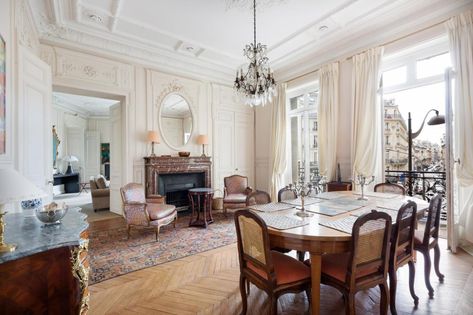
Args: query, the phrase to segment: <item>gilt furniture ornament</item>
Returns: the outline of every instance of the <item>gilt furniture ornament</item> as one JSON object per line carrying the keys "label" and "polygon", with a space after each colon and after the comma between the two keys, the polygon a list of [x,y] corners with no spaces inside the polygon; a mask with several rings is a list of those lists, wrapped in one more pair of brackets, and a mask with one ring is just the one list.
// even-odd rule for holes
{"label": "gilt furniture ornament", "polygon": [[243,69],[237,70],[234,85],[235,90],[241,95],[245,102],[245,104],[252,107],[261,105],[263,106],[267,103],[271,102],[273,97],[275,97],[277,93],[276,85],[273,74],[268,64],[268,57],[266,57],[266,52],[267,46],[256,42],[256,0],[253,1],[254,33],[254,42],[245,46],[244,54],[249,60],[248,70],[244,71]]}
{"label": "gilt furniture ornament", "polygon": [[368,178],[362,175],[357,175],[355,180],[353,181],[356,185],[360,185],[361,187],[361,196],[357,199],[360,200],[368,200],[368,198],[364,196],[364,188],[365,186],[370,184],[374,181],[375,177],[376,176],[372,176],[371,179],[366,180]]}
{"label": "gilt furniture ornament", "polygon": [[310,195],[313,189],[313,187],[311,183],[306,183],[302,181],[298,181],[300,182],[296,182],[293,184],[289,184],[287,188],[295,193],[301,200],[301,206],[300,210],[295,213],[297,216],[304,217],[308,217],[314,215],[305,211],[304,200],[304,198]]}

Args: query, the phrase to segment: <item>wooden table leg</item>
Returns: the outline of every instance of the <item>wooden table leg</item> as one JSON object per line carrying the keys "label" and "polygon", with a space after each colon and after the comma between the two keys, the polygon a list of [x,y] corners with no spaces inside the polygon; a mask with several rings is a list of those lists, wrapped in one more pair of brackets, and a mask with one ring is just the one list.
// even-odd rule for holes
{"label": "wooden table leg", "polygon": [[311,294],[312,302],[311,300],[312,306],[311,304],[312,310],[312,315],[316,315],[320,314],[320,291],[321,269],[321,255],[319,254],[310,253],[311,269]]}

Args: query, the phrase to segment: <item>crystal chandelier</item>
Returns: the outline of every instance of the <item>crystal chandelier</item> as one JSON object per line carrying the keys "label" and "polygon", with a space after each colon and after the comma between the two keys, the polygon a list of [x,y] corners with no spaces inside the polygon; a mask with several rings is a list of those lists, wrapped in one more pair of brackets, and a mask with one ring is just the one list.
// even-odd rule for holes
{"label": "crystal chandelier", "polygon": [[266,56],[266,52],[267,46],[256,42],[256,0],[253,1],[254,21],[254,42],[246,46],[244,50],[244,54],[249,60],[248,68],[245,73],[244,69],[237,70],[234,86],[235,89],[240,95],[246,104],[252,107],[261,105],[263,106],[267,103],[271,102],[273,97],[277,95],[276,85],[273,74],[268,65],[268,59]]}

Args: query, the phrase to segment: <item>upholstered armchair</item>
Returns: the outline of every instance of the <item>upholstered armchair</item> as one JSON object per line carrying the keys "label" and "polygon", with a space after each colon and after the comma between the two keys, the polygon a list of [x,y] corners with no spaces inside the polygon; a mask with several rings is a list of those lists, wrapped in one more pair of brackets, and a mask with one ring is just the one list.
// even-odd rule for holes
{"label": "upholstered armchair", "polygon": [[246,199],[248,195],[252,193],[253,189],[248,186],[248,177],[245,176],[235,175],[224,178],[224,197],[223,202],[224,214],[227,215],[227,208],[242,208],[246,206]]}
{"label": "upholstered armchair", "polygon": [[166,205],[164,198],[146,199],[145,196],[144,186],[137,183],[129,183],[120,189],[123,205],[124,216],[127,224],[127,236],[130,237],[130,230],[131,226],[135,226],[154,227],[156,235],[156,241],[159,241],[159,233],[162,226],[173,223],[175,228],[177,217],[177,211],[174,205]]}
{"label": "upholstered armchair", "polygon": [[101,176],[97,179],[90,179],[89,184],[90,182],[90,187],[92,200],[92,204],[94,212],[98,210],[105,209],[109,209],[110,205],[110,191],[106,184],[105,180]]}

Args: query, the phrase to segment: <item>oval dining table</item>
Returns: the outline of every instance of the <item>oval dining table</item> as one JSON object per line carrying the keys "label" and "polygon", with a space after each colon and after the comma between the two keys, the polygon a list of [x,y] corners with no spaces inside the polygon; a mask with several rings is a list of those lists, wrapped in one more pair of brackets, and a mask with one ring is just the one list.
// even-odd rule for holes
{"label": "oval dining table", "polygon": [[[376,208],[386,202],[397,202],[400,204],[409,200],[414,200],[417,204],[417,218],[421,217],[428,208],[428,203],[422,200],[400,195],[392,198],[387,199],[377,198],[377,193],[369,193],[367,205],[352,211],[333,216],[328,216],[315,213],[310,217],[304,218],[309,224],[299,227],[283,230],[274,229],[269,226],[268,229],[271,247],[277,247],[306,252],[310,253],[311,267],[311,293],[312,315],[320,314],[320,292],[321,270],[322,255],[348,252],[350,248],[351,235],[319,224],[321,222],[325,222],[339,219],[351,214],[349,213],[367,209],[375,209],[382,212],[382,208]],[[285,215],[293,215],[297,218],[295,214],[297,210],[294,208],[286,210],[278,211],[278,214]],[[339,196],[351,197],[355,200],[359,195],[350,191],[336,193],[341,195]],[[315,197],[322,197],[331,193],[323,193]],[[306,205],[306,210],[310,207]]]}

